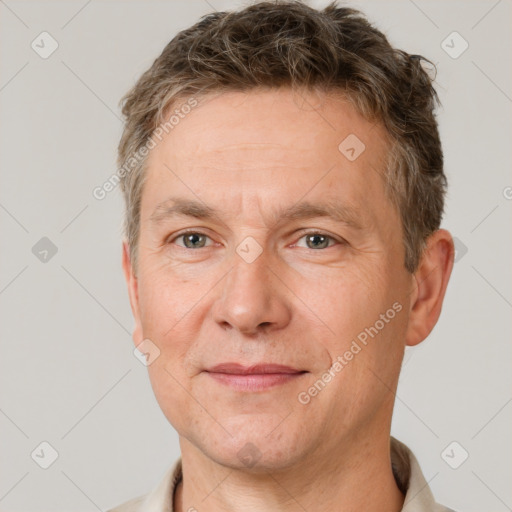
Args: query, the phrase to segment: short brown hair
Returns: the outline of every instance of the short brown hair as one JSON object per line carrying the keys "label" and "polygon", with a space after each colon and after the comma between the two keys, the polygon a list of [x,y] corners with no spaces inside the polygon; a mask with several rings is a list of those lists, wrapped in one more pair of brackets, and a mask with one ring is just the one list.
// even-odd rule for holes
{"label": "short brown hair", "polygon": [[406,269],[411,273],[416,270],[428,237],[439,228],[442,217],[447,182],[443,169],[443,155],[434,111],[439,102],[432,78],[422,64],[427,62],[435,71],[435,66],[422,56],[409,54],[391,46],[384,34],[371,25],[360,11],[332,3],[320,11],[295,0],[278,2],[260,2],[233,12],[218,12],[204,16],[193,26],[178,33],[167,45],[161,54],[122,100],[122,112],[125,118],[125,126],[118,150],[118,165],[125,170],[130,159],[134,162],[128,172],[123,172],[120,181],[126,204],[125,235],[129,244],[133,269],[136,270],[141,198],[145,175],[144,168],[145,159],[133,159],[163,121],[165,112],[177,102],[203,93],[284,87],[341,91],[366,119],[381,122],[389,136],[390,147],[384,174],[388,196],[401,214]]}

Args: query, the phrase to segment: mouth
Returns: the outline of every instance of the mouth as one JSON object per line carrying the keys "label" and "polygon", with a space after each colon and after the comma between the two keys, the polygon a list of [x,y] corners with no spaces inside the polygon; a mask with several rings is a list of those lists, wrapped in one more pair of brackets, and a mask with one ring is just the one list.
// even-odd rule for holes
{"label": "mouth", "polygon": [[296,380],[308,372],[287,366],[276,364],[267,364],[267,363],[250,366],[246,366],[236,363],[222,363],[206,370],[205,373],[214,380],[219,383],[230,387],[238,391],[248,391],[250,392],[261,391]]}

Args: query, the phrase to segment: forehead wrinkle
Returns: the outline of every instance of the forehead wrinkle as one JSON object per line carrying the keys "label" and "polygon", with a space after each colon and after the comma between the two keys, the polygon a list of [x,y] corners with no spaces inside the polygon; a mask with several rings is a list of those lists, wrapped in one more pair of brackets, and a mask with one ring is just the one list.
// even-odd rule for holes
{"label": "forehead wrinkle", "polygon": [[196,152],[196,160],[191,164],[195,168],[201,168],[222,171],[235,171],[242,172],[247,170],[254,171],[271,171],[284,168],[303,170],[308,169],[311,164],[305,162],[310,158],[314,158],[314,153],[303,147],[295,148],[280,144],[268,143],[257,143],[251,144],[242,143]]}
{"label": "forehead wrinkle", "polygon": [[[274,226],[286,221],[304,220],[317,217],[328,217],[337,222],[342,223],[356,230],[363,230],[365,225],[363,216],[358,209],[340,203],[331,199],[320,203],[303,201],[284,209],[280,208],[273,208],[267,215],[269,221],[265,224]],[[205,220],[222,219],[223,215],[221,211],[196,200],[175,197],[171,197],[158,204],[149,218],[150,222],[157,224],[168,218],[178,216],[185,216]],[[260,198],[254,197],[260,213],[262,212]]]}
{"label": "forehead wrinkle", "polygon": [[220,152],[229,151],[234,149],[247,150],[260,149],[267,150],[287,148],[281,144],[270,142],[237,142],[239,143],[224,145],[217,148],[212,148],[211,152]]}

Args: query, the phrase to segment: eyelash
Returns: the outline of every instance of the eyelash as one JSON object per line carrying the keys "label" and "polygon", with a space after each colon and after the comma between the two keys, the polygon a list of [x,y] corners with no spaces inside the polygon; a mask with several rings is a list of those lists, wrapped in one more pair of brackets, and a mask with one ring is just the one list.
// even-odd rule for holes
{"label": "eyelash", "polygon": [[[312,236],[317,235],[325,237],[341,245],[347,245],[346,241],[338,238],[326,233],[319,231],[312,231],[308,232],[303,232],[298,241],[307,236]],[[200,231],[191,230],[179,234],[168,240],[166,243],[170,244],[179,239],[187,235],[194,234],[206,237],[212,239],[207,234]],[[313,251],[318,251],[325,250],[333,246],[333,244],[323,249],[315,249],[305,248]],[[195,250],[204,249],[208,247],[201,247],[197,249],[191,249],[184,246],[178,246],[187,250]]]}

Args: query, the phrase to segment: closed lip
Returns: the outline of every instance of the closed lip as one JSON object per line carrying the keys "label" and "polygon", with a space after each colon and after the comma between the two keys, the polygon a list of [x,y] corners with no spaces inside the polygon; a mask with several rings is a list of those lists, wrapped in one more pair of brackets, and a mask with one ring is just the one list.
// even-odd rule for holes
{"label": "closed lip", "polygon": [[216,365],[205,370],[206,371],[212,373],[219,373],[239,375],[270,374],[292,374],[303,373],[306,371],[280,364],[264,363],[257,364],[255,365],[247,366],[237,363],[228,362]]}

